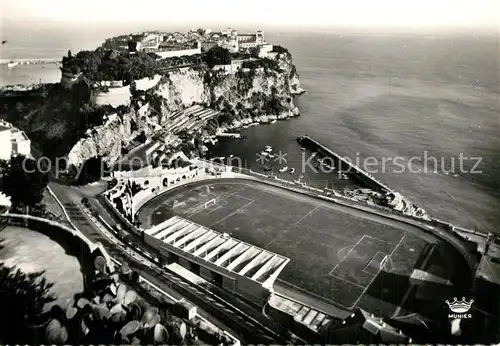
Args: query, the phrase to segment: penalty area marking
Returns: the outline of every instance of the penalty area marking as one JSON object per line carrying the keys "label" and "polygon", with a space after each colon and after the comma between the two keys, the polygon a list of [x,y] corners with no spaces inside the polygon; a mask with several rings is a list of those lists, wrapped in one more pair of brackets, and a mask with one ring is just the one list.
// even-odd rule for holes
{"label": "penalty area marking", "polygon": [[[337,268],[337,267],[341,265],[344,261],[356,247],[358,245],[359,245],[366,236],[367,235],[363,235],[354,245],[350,245],[351,247],[351,248],[347,253],[345,257],[336,265],[334,267],[328,274],[328,275],[332,275],[332,274]],[[340,249],[338,253],[338,255],[340,251],[346,248],[345,246],[344,248]]]}
{"label": "penalty area marking", "polygon": [[336,279],[350,284],[360,288],[364,289],[367,287],[357,283],[356,283],[344,278],[342,278],[333,274],[330,274],[328,275]]}
{"label": "penalty area marking", "polygon": [[174,200],[172,207],[172,209],[173,209],[184,206],[187,204],[184,201],[180,202],[178,200]]}
{"label": "penalty area marking", "polygon": [[[355,246],[356,245],[350,245],[340,248],[337,253],[337,257],[342,261],[347,257],[349,253]],[[345,255],[344,253],[345,251]]]}
{"label": "penalty area marking", "polygon": [[[383,266],[388,257],[389,256],[385,253],[378,251],[370,260],[367,265],[363,268],[362,272],[372,275],[376,275],[376,273],[370,272],[369,269],[372,268],[378,268],[376,269],[384,268]],[[377,262],[375,262],[375,265],[372,265],[373,262],[376,261],[377,257],[381,257],[381,259]]]}
{"label": "penalty area marking", "polygon": [[[370,281],[369,283],[361,294],[351,307],[352,308],[354,308],[366,292],[376,278],[383,269],[381,265],[377,272]],[[405,232],[399,241],[393,249],[389,255],[387,255],[387,258],[391,258],[397,249],[401,244],[405,238],[406,237],[406,233]]]}

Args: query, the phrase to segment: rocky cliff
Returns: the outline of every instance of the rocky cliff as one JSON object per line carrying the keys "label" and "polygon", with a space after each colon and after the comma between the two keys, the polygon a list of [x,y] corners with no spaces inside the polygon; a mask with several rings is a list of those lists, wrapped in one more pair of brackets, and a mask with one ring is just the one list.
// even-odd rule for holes
{"label": "rocky cliff", "polygon": [[[110,163],[116,162],[123,149],[143,131],[148,136],[168,125],[170,114],[195,104],[199,104],[220,111],[220,116],[209,121],[195,133],[186,133],[192,138],[197,136],[203,140],[219,131],[237,128],[249,123],[269,121],[273,119],[287,119],[300,113],[293,103],[293,95],[303,92],[296,72],[290,53],[280,53],[272,60],[268,59],[260,60],[243,66],[235,72],[229,72],[216,66],[212,69],[205,66],[188,67],[170,71],[163,76],[156,85],[142,92],[131,91],[132,102],[130,107],[126,104],[121,115],[110,117],[104,124],[87,131],[85,138],[81,138],[70,150],[68,155],[70,164],[78,166],[92,156],[100,155]],[[96,96],[101,104],[106,104],[106,91]]]}
{"label": "rocky cliff", "polygon": [[263,58],[241,60],[231,65],[221,65],[210,68],[204,64],[165,71],[160,75],[139,80],[126,87],[102,87],[97,89],[83,77],[70,88],[65,88],[61,84],[47,85],[27,91],[7,89],[0,91],[1,102],[0,116],[26,132],[34,144],[48,156],[57,157],[68,156],[70,164],[79,166],[92,156],[100,155],[110,163],[114,163],[139,135],[144,139],[144,135],[149,136],[168,126],[172,113],[197,104],[220,112],[216,118],[206,121],[194,134],[183,131],[177,136],[187,143],[193,143],[194,137],[203,140],[220,131],[232,130],[251,123],[266,122],[276,119],[287,119],[300,113],[293,103],[293,96],[303,92],[291,56],[286,50]]}

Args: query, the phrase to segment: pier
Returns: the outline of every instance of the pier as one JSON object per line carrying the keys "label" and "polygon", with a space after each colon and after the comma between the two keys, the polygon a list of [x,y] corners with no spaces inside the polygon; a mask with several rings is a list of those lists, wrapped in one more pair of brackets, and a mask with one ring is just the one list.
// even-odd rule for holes
{"label": "pier", "polygon": [[61,59],[49,58],[39,58],[37,59],[12,59],[10,60],[6,59],[2,59],[0,60],[0,64],[5,64],[5,65],[11,62],[16,62],[20,65],[41,64],[57,64],[61,63]]}
{"label": "pier", "polygon": [[394,190],[385,185],[370,174],[361,169],[361,168],[350,162],[337,153],[333,151],[306,135],[298,138],[297,141],[303,146],[311,150],[315,151],[324,156],[332,158],[335,166],[341,171],[350,175],[369,186],[370,188],[387,192],[394,193]]}
{"label": "pier", "polygon": [[218,132],[217,137],[224,138],[234,138],[236,139],[241,138],[241,134],[237,133],[219,133]]}

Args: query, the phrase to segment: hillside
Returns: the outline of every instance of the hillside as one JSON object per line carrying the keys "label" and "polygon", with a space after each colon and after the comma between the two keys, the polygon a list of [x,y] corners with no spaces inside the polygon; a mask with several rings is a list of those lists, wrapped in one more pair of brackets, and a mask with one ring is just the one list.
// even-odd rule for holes
{"label": "hillside", "polygon": [[[206,55],[156,60],[152,54],[136,56],[133,59],[112,51],[105,53],[101,47],[93,52],[81,52],[73,57],[63,59],[63,71],[81,76],[69,91],[59,84],[49,85],[30,91],[5,91],[0,94],[2,100],[1,116],[27,132],[28,136],[50,157],[69,155],[70,164],[78,166],[91,157],[100,155],[109,163],[115,162],[129,144],[141,134],[149,136],[169,124],[169,114],[196,104],[211,108],[221,112],[216,118],[210,120],[195,133],[184,133],[182,137],[186,142],[196,137],[203,139],[214,134],[218,131],[241,126],[246,123],[269,119],[285,119],[300,113],[293,103],[293,96],[302,91],[296,70],[289,52],[281,47],[270,59],[247,56],[239,57],[239,67],[226,61],[224,65],[217,65],[218,61],[207,63]],[[118,75],[124,75],[119,87],[111,87],[104,81],[116,79]],[[174,68],[179,65],[188,67]],[[132,71],[125,75],[123,71]]]}

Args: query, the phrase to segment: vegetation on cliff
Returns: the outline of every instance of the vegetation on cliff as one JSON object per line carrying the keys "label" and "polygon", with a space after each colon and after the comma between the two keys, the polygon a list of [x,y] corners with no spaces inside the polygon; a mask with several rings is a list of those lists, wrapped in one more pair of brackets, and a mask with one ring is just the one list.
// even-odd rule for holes
{"label": "vegetation on cliff", "polygon": [[71,90],[66,90],[59,84],[49,84],[27,92],[5,92],[0,94],[2,101],[0,108],[1,117],[25,131],[32,142],[48,157],[63,157],[78,140],[87,136],[86,130],[103,124],[104,116],[115,111],[112,106],[95,106],[91,100],[92,92],[85,83],[80,83]]}
{"label": "vegetation on cliff", "polygon": [[46,167],[32,159],[20,155],[11,158],[10,161],[0,160],[0,191],[10,198],[12,204],[11,211],[23,213],[27,211],[34,215],[45,216],[44,207],[42,203],[43,196],[43,192],[46,187],[48,182],[48,178],[47,174],[42,172]]}
{"label": "vegetation on cliff", "polygon": [[148,77],[153,77],[157,71],[156,59],[159,57],[153,53],[136,52],[135,54],[121,53],[115,50],[107,50],[100,48],[93,51],[80,51],[74,56],[69,52],[67,57],[63,57],[62,61],[63,71],[69,71],[74,74],[81,73],[93,83],[98,83],[102,81],[113,81],[120,80],[128,84],[133,80]]}

